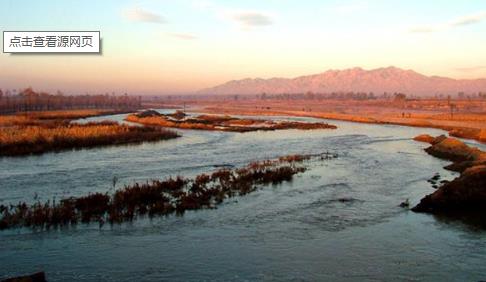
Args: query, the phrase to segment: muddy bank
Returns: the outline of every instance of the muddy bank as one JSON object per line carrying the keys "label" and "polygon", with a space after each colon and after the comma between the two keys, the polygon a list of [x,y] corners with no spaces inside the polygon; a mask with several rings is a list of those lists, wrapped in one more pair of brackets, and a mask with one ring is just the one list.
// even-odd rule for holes
{"label": "muddy bank", "polygon": [[126,119],[128,121],[138,123],[145,125],[154,125],[173,128],[218,131],[245,132],[256,131],[266,131],[288,129],[310,130],[313,129],[336,129],[336,126],[325,123],[293,122],[294,121],[278,121],[255,119],[243,119],[225,115],[201,115],[194,117],[188,117],[183,113],[178,111],[172,114],[165,115],[151,110],[146,111],[129,115]]}
{"label": "muddy bank", "polygon": [[452,161],[453,163],[445,167],[447,169],[460,172],[460,176],[449,182],[445,183],[441,186],[433,193],[423,198],[412,210],[416,212],[423,212],[435,214],[454,216],[465,213],[476,216],[480,216],[485,223],[486,217],[484,213],[486,210],[486,153],[474,147],[470,147],[458,139],[441,136],[435,138],[426,135],[416,136],[415,140],[429,143],[432,145],[425,149],[426,152],[436,157]]}

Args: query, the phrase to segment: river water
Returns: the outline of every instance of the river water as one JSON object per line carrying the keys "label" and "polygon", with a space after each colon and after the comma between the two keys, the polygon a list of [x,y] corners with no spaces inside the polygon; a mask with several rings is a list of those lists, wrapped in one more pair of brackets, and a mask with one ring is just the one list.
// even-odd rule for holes
{"label": "river water", "polygon": [[[445,179],[452,179],[456,175],[442,168],[447,162],[429,156],[422,150],[426,145],[410,139],[421,133],[444,134],[442,130],[385,125],[361,124],[338,121],[328,121],[338,126],[338,130],[319,130],[305,131],[293,130],[241,133],[180,130],[184,137],[168,141],[63,152],[16,158],[0,158],[0,204],[76,196],[98,191],[112,191],[113,176],[118,178],[117,188],[130,183],[179,175],[190,176],[215,170],[222,164],[240,166],[252,161],[278,157],[284,155],[330,152],[339,154],[339,158],[311,164],[310,170],[295,177],[293,181],[264,188],[246,196],[230,199],[216,209],[187,212],[184,216],[171,216],[137,220],[133,222],[99,228],[97,224],[81,225],[60,230],[38,231],[19,229],[0,231],[0,278],[44,270],[49,281],[251,281],[255,280],[346,281],[433,281],[477,281],[486,279],[486,232],[469,225],[424,214],[416,214],[397,206],[408,197],[414,205],[425,195],[434,191],[426,180],[437,172]],[[309,118],[272,117],[278,119],[317,121]],[[122,120],[124,115],[94,118]]]}

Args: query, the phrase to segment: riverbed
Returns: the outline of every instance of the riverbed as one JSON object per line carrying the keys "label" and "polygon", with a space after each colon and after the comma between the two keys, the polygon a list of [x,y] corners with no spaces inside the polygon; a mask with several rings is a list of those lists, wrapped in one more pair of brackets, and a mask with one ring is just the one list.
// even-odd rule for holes
{"label": "riverbed", "polygon": [[[180,175],[189,177],[216,170],[221,166],[242,166],[250,162],[292,154],[313,154],[328,152],[337,154],[339,158],[310,163],[309,170],[295,177],[293,181],[263,188],[249,195],[230,199],[216,209],[186,212],[184,216],[171,216],[137,220],[130,223],[102,226],[92,224],[47,231],[20,229],[0,231],[0,278],[44,270],[49,281],[148,281],[152,280],[189,281],[246,281],[250,280],[359,281],[393,280],[404,281],[476,281],[486,279],[486,232],[466,224],[411,212],[397,206],[407,198],[413,205],[434,190],[426,180],[439,173],[443,179],[452,180],[457,174],[443,169],[448,162],[431,157],[423,151],[426,144],[411,140],[414,136],[425,133],[432,135],[445,134],[443,130],[387,125],[363,124],[339,121],[326,121],[339,127],[335,130],[289,130],[241,133],[188,130],[178,130],[183,136],[177,139],[152,143],[60,152],[28,157],[0,158],[0,204],[41,201],[84,195],[91,192],[110,192],[127,184]],[[314,122],[323,120],[292,117],[272,117],[270,118]],[[122,121],[125,115],[90,118],[94,120],[108,119]],[[118,181],[113,188],[114,177]]]}

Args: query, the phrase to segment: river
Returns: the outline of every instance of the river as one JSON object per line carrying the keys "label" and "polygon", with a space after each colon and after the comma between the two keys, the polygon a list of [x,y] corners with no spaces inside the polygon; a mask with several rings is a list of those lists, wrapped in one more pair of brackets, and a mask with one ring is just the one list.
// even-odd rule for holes
{"label": "river", "polygon": [[[84,195],[90,192],[113,192],[112,181],[116,175],[118,189],[126,184],[178,175],[191,176],[216,170],[219,164],[242,166],[250,162],[291,154],[337,153],[339,158],[311,164],[310,169],[296,176],[293,181],[263,188],[246,196],[233,198],[214,209],[186,212],[184,216],[157,217],[151,220],[144,218],[119,225],[106,225],[100,228],[97,223],[47,231],[34,231],[24,228],[0,231],[0,278],[45,270],[48,281],[247,281],[251,280],[354,281],[392,280],[397,281],[476,281],[486,279],[486,232],[460,222],[444,220],[427,214],[417,214],[397,206],[408,197],[413,206],[424,196],[435,191],[427,181],[438,171],[443,179],[453,179],[457,174],[442,169],[448,162],[427,155],[423,150],[427,144],[412,141],[413,136],[424,133],[435,135],[444,134],[442,130],[388,125],[360,124],[341,121],[328,121],[338,126],[337,130],[290,130],[242,133],[182,130],[183,137],[161,142],[60,152],[28,157],[0,158],[0,204]],[[94,120],[111,119],[121,121],[125,115],[90,118]],[[277,119],[317,121],[311,118],[271,117]]]}

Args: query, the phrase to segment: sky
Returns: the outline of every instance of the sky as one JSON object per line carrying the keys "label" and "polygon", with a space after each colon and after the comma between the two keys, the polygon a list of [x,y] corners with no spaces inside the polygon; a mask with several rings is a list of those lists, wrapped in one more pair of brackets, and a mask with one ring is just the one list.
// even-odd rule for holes
{"label": "sky", "polygon": [[102,53],[77,55],[13,54],[0,53],[0,89],[16,89],[28,87],[45,91],[61,91],[72,94],[96,93],[163,94],[185,94],[236,79],[253,78],[292,77],[320,73],[330,69],[361,67],[365,69],[393,66],[417,71],[426,75],[436,75],[457,78],[486,78],[486,1],[480,0],[401,0],[247,0],[243,1],[199,0],[60,0],[39,1],[35,0],[1,0],[0,5],[0,31],[100,30],[102,39]]}

